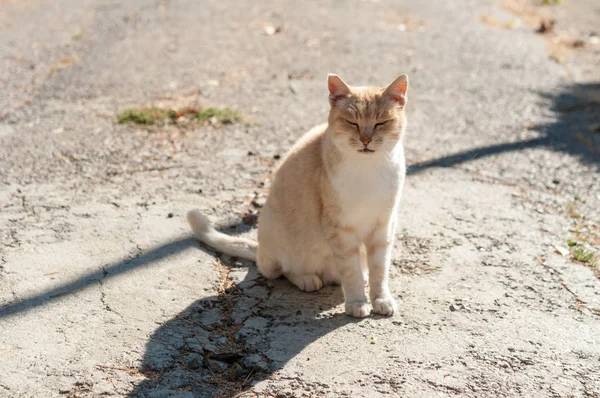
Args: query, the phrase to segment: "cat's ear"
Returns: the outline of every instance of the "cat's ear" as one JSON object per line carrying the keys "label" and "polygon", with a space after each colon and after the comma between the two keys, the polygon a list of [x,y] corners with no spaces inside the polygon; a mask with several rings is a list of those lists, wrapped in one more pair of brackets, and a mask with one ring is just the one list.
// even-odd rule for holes
{"label": "cat's ear", "polygon": [[406,74],[403,74],[396,79],[388,86],[384,92],[384,95],[397,102],[399,105],[404,106],[406,103],[407,98],[408,78]]}
{"label": "cat's ear", "polygon": [[332,106],[337,100],[350,94],[350,89],[346,83],[338,76],[334,74],[329,74],[328,77],[329,101]]}

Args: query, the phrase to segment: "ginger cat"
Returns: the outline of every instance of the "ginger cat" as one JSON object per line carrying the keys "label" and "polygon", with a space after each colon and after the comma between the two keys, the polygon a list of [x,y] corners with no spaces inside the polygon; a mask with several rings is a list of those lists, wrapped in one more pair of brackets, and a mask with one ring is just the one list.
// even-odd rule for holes
{"label": "ginger cat", "polygon": [[[406,124],[404,109],[407,99],[408,77],[402,74],[386,88],[349,86],[336,75],[330,74],[328,78],[329,100],[331,107],[328,123],[315,127],[303,136],[290,150],[275,173],[268,198],[259,218],[258,243],[247,239],[229,236],[215,230],[206,217],[197,210],[189,211],[187,218],[199,240],[221,252],[233,256],[256,261],[259,270],[266,278],[277,278],[283,275],[303,291],[318,291],[323,285],[341,283],[344,294],[346,313],[355,317],[365,317],[371,313],[391,315],[398,309],[389,289],[388,276],[395,233],[398,204],[405,177],[405,164],[402,141]],[[367,266],[371,307],[365,294],[365,277]]]}

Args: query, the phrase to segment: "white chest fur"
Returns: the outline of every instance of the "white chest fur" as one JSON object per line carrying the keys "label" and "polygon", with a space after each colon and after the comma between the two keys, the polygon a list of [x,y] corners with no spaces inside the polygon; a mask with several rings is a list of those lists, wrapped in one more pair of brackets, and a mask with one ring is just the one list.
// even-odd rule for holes
{"label": "white chest fur", "polygon": [[382,221],[382,217],[389,217],[390,212],[395,206],[404,182],[405,170],[404,158],[402,148],[398,148],[393,157],[385,158],[376,154],[354,156],[343,160],[332,179],[332,184],[340,199],[341,213],[341,223],[353,227],[362,239],[369,233],[377,222]]}

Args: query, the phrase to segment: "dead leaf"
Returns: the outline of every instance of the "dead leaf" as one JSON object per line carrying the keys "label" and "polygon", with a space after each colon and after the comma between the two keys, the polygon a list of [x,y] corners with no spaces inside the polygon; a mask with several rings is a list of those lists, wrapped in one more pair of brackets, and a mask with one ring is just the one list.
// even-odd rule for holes
{"label": "dead leaf", "polygon": [[53,65],[52,65],[50,74],[51,73],[53,73],[71,66],[76,60],[74,57],[66,57],[61,60]]}
{"label": "dead leaf", "polygon": [[584,47],[586,43],[582,40],[573,40],[570,44],[571,47],[574,48],[579,48]]}
{"label": "dead leaf", "polygon": [[543,34],[547,33],[551,33],[553,31],[556,21],[552,19],[542,19],[542,20],[538,29],[537,32]]}

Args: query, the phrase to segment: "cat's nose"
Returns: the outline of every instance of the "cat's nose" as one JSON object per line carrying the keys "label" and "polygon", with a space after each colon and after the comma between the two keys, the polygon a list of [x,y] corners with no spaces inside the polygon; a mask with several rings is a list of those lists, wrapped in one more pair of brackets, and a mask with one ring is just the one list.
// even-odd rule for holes
{"label": "cat's nose", "polygon": [[365,146],[369,144],[371,142],[371,138],[365,137],[361,137],[360,140]]}

